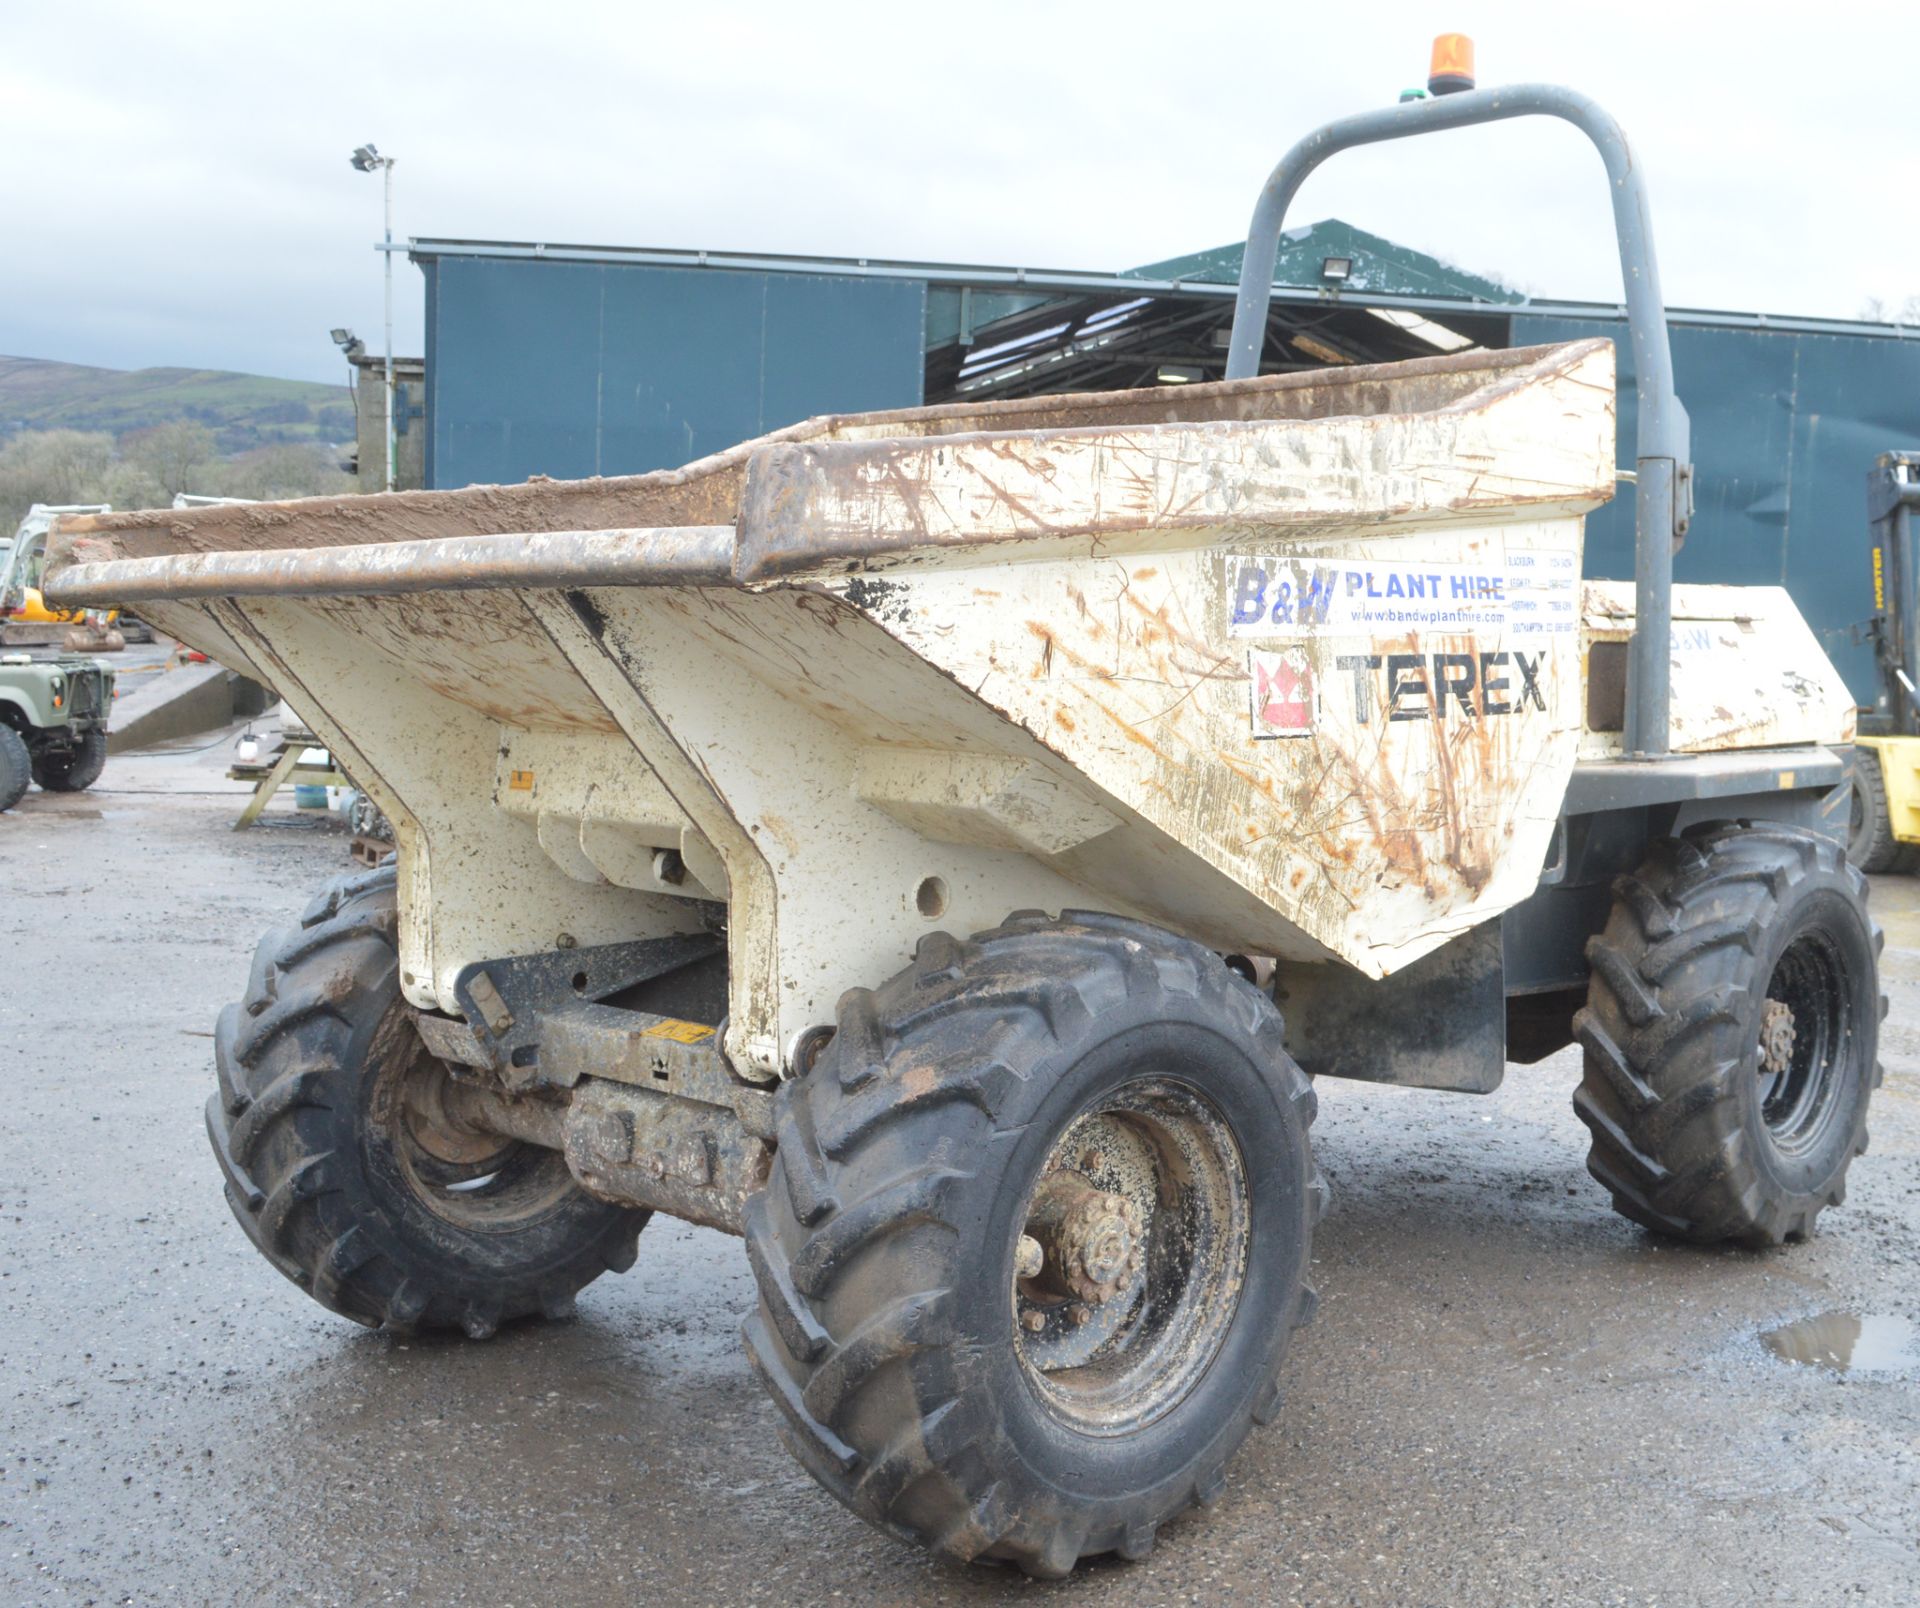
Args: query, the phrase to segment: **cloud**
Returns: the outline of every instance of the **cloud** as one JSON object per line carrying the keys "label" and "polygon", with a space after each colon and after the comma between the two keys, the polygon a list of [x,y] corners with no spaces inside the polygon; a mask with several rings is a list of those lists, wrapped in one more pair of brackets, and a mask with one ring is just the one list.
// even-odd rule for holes
{"label": "cloud", "polygon": [[[317,6],[77,4],[15,9],[0,77],[8,249],[0,351],[106,364],[216,366],[331,380],[341,371],[325,331],[342,322],[380,340],[379,182],[347,167],[348,150],[369,138],[397,157],[398,234],[666,245],[1118,269],[1237,237],[1265,171],[1300,132],[1420,81],[1435,23],[1475,33],[1483,82],[1550,79],[1581,86],[1620,117],[1650,175],[1667,293],[1673,303],[1837,316],[1920,291],[1919,159],[1897,5],[1454,4],[1446,15],[1399,0],[1355,10],[1225,0],[1187,13],[1119,0],[1093,7],[983,0],[962,10],[894,5],[402,4],[373,15]],[[1611,299],[1619,294],[1605,183],[1578,135],[1556,126],[1509,125],[1343,155],[1308,182],[1295,217],[1334,215],[1549,295]],[[396,276],[399,348],[421,348],[421,280],[403,259]]]}

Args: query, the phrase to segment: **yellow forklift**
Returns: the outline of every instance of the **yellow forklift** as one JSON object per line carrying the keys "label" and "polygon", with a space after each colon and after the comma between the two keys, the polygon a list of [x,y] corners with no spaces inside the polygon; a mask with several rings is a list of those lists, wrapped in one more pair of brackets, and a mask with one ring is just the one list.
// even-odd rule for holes
{"label": "yellow forklift", "polygon": [[1853,759],[1851,824],[1848,853],[1852,862],[1867,872],[1920,870],[1920,632],[1916,632],[1916,610],[1920,610],[1920,556],[1915,547],[1914,510],[1920,506],[1920,453],[1895,452],[1882,455],[1870,471],[1868,495],[1874,611],[1869,627],[1882,691],[1874,708],[1862,711]]}

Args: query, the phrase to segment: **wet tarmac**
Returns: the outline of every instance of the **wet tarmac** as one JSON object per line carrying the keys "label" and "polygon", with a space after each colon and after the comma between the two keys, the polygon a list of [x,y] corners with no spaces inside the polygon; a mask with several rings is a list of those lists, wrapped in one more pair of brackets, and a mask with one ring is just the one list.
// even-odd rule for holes
{"label": "wet tarmac", "polygon": [[1059,1586],[936,1564],[860,1525],[790,1462],[736,1340],[753,1288],[738,1242],[657,1218],[631,1274],[591,1286],[571,1324],[514,1328],[490,1342],[394,1342],[329,1316],[259,1260],[229,1218],[201,1127],[215,1011],[240,990],[257,932],[294,916],[313,885],[347,866],[344,835],[290,825],[233,835],[239,799],[214,753],[114,759],[96,792],[65,801],[34,792],[0,829],[0,1603],[814,1603],[1807,1604],[1920,1602],[1920,1366],[1785,1362],[1760,1337],[1806,1318],[1920,1322],[1920,880],[1882,880],[1874,904],[1888,930],[1886,1078],[1845,1208],[1827,1214],[1816,1242],[1771,1254],[1674,1248],[1615,1218],[1583,1168],[1584,1134],[1567,1105],[1578,1067],[1564,1054],[1481,1098],[1324,1083],[1316,1146],[1335,1193],[1314,1254],[1321,1315],[1295,1342],[1284,1412],[1241,1453],[1219,1506],[1169,1527],[1145,1563],[1096,1562]]}

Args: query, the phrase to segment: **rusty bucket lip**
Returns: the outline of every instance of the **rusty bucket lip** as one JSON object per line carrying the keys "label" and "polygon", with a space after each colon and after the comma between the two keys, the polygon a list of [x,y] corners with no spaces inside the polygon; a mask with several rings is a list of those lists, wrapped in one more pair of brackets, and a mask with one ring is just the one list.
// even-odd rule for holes
{"label": "rusty bucket lip", "polygon": [[50,579],[46,595],[61,603],[103,599],[124,603],[257,596],[387,595],[419,592],[610,586],[732,586],[735,529],[726,525],[479,535],[324,547],[205,552],[71,564]]}
{"label": "rusty bucket lip", "polygon": [[[955,448],[1021,442],[1058,451],[1163,432],[1196,440],[1315,426],[1328,418],[1469,414],[1490,409],[1543,377],[1586,360],[1609,343],[1592,337],[1549,345],[1445,354],[1324,374],[1275,376],[1191,386],[1173,407],[1154,390],[1029,398],[815,418],[676,469],[629,477],[225,506],[187,511],[152,510],[67,517],[58,522],[45,596],[62,605],[592,586],[756,587],[908,559],[926,540],[914,520],[849,531],[810,516],[803,491],[818,477],[856,488],[884,469],[915,465]],[[538,516],[531,499],[562,494],[547,516],[565,513],[567,498],[591,491],[594,503],[571,511],[603,515],[606,499],[667,492],[740,474],[732,524],[600,525],[500,533],[500,525]],[[1331,406],[1243,416],[1218,411],[1231,398],[1306,392],[1362,397],[1383,383],[1405,389],[1399,406]],[[491,525],[492,531],[400,540],[365,539],[382,519],[408,523],[428,515]],[[1011,536],[1110,538],[1117,532],[1112,515],[1078,521],[1047,514]],[[1193,536],[1218,522],[1198,515],[1160,514],[1145,522],[1159,536]],[[1537,502],[1602,500],[1613,491],[1610,473],[1603,482],[1552,487]],[[286,546],[253,545],[297,531],[318,534],[324,538]],[[177,550],[153,556],[130,556],[126,545],[159,542]],[[1149,405],[1168,410],[1147,422],[1120,416]],[[1433,395],[1418,388],[1446,380]]]}

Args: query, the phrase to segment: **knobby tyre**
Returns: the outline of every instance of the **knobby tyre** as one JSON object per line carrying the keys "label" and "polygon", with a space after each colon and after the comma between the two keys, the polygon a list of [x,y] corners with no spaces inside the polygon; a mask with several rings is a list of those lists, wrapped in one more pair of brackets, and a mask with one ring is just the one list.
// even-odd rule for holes
{"label": "knobby tyre", "polygon": [[1842,1203],[1849,1163],[1866,1148],[1869,1096],[1878,1083],[1877,1034],[1886,1006],[1876,978],[1882,935],[1865,910],[1865,879],[1836,842],[1779,824],[1714,824],[1657,844],[1639,872],[1618,879],[1608,926],[1587,946],[1591,970],[1588,1004],[1574,1019],[1585,1065],[1574,1108],[1592,1135],[1588,1166],[1623,1215],[1657,1232],[1688,1240],[1766,1246],[1809,1237],[1822,1210]]}
{"label": "knobby tyre", "polygon": [[745,1328],[749,1355],[780,1409],[783,1438],[801,1461],[846,1507],[897,1536],[955,1560],[1001,1560],[1055,1578],[1092,1553],[1144,1554],[1167,1519],[1219,1495],[1227,1462],[1251,1427],[1279,1409],[1278,1373],[1291,1332],[1313,1309],[1304,1278],[1312,1227],[1326,1198],[1307,1146],[1316,1097],[1287,1054],[1274,1004],[1203,948],[1141,924],[1071,911],[1057,920],[1026,913],[966,942],[933,933],[899,977],[841,999],[836,1033],[811,1070],[781,1090],[774,1174],[748,1207],[747,1235],[761,1302]]}
{"label": "knobby tyre", "polygon": [[63,753],[45,753],[35,758],[33,765],[33,778],[43,789],[55,792],[78,792],[90,787],[102,773],[107,755],[107,733],[97,730],[83,735],[71,751]]}
{"label": "knobby tyre", "polygon": [[481,1339],[518,1317],[570,1315],[577,1292],[600,1273],[630,1268],[646,1213],[601,1202],[578,1187],[558,1152],[449,1125],[439,1093],[446,1069],[424,1050],[400,993],[396,952],[396,869],[389,866],[334,881],[311,903],[297,928],[268,934],[257,948],[245,999],[223,1010],[214,1035],[218,1086],[207,1107],[207,1125],[235,1217],[267,1261],[329,1309],[365,1324],[397,1330],[456,1329]]}

